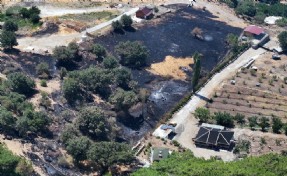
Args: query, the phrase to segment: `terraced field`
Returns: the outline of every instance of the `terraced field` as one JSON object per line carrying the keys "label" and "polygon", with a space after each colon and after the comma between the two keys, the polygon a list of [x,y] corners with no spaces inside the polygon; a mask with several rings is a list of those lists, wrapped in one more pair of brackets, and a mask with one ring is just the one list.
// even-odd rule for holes
{"label": "terraced field", "polygon": [[[225,111],[230,113],[234,115],[238,113],[243,114],[247,117],[254,116],[265,116],[269,117],[276,116],[281,118],[285,122],[287,122],[287,85],[284,79],[287,75],[287,62],[285,57],[281,60],[275,61],[270,59],[270,53],[258,58],[251,68],[241,70],[230,80],[226,81],[221,88],[218,89],[213,98],[213,102],[206,105],[212,112]],[[257,67],[257,72],[252,68],[253,66]],[[232,85],[231,80],[236,80]]]}

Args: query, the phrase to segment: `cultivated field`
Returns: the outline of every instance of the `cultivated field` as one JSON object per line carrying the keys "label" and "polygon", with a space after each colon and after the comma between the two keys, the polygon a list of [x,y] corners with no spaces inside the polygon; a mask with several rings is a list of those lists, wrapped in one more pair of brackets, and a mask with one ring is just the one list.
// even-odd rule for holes
{"label": "cultivated field", "polygon": [[[213,99],[212,97],[213,102],[206,105],[212,112],[225,111],[230,113],[234,115],[238,113],[245,115],[245,117],[256,116],[268,116],[266,117],[276,116],[281,118],[283,122],[287,122],[287,85],[284,80],[287,75],[287,57],[283,56],[280,60],[271,60],[271,53],[266,53],[258,58],[250,68],[241,70],[234,76],[229,80],[226,81],[215,93]],[[235,84],[231,84],[231,80],[235,80]],[[251,68],[253,67],[257,67],[257,71]]]}

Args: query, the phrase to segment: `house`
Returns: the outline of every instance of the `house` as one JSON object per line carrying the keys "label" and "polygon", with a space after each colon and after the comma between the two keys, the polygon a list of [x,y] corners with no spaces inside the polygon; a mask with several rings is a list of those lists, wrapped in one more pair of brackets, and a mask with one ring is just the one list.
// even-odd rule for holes
{"label": "house", "polygon": [[149,7],[145,7],[140,9],[136,12],[136,16],[137,18],[148,19],[152,18],[153,14],[153,9],[147,8]]}
{"label": "house", "polygon": [[215,148],[220,149],[218,148],[228,149],[234,144],[234,140],[233,135],[234,137],[234,132],[229,130],[226,130],[224,127],[220,126],[219,129],[217,125],[210,125],[210,124],[207,126],[201,126],[196,137],[192,140],[194,141],[196,146],[199,146],[211,148]]}
{"label": "house", "polygon": [[244,35],[247,36],[252,37],[250,36],[255,37],[265,33],[263,28],[253,25],[251,25],[247,27],[244,29]]}
{"label": "house", "polygon": [[248,37],[251,42],[251,44],[252,48],[256,49],[260,46],[262,46],[270,40],[269,35],[265,32],[263,28],[258,26],[253,25],[249,25],[251,26],[246,27],[243,32],[243,37],[240,38],[242,39]]}
{"label": "house", "polygon": [[160,160],[168,158],[168,157],[171,153],[171,151],[167,148],[151,148],[151,157],[150,159],[152,164],[155,161],[160,161]]}

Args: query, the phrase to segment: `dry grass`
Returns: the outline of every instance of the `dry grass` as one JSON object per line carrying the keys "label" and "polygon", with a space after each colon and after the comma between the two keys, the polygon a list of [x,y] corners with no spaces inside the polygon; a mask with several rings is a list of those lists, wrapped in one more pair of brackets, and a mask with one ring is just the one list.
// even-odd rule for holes
{"label": "dry grass", "polygon": [[158,75],[166,77],[170,77],[174,79],[182,80],[186,80],[187,76],[186,73],[180,68],[185,68],[189,70],[191,70],[191,69],[190,65],[194,63],[193,59],[191,58],[175,58],[171,56],[166,56],[165,60],[163,62],[152,64],[150,68],[149,68],[146,70],[156,75]]}

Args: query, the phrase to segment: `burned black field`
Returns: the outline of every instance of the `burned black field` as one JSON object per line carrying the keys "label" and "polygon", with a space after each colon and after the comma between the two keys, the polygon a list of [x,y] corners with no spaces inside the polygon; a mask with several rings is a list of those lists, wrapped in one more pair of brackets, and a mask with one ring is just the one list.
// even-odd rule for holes
{"label": "burned black field", "polygon": [[[99,37],[94,40],[95,43],[103,44],[111,53],[115,55],[114,48],[120,42],[129,41],[141,41],[149,50],[149,56],[147,62],[147,67],[154,63],[162,62],[168,55],[175,57],[191,57],[195,51],[202,53],[203,55],[202,61],[203,70],[208,72],[214,68],[223,57],[227,51],[225,39],[229,33],[233,33],[239,35],[242,29],[233,27],[223,22],[221,22],[213,19],[218,18],[207,11],[198,10],[188,7],[185,5],[172,5],[168,7],[177,11],[166,14],[161,18],[148,21],[143,24],[138,24],[134,25],[137,31],[131,32],[126,31],[124,34],[116,34],[114,33]],[[137,81],[141,87],[145,87],[151,90],[146,116],[151,118],[145,120],[143,124],[136,123],[132,122],[127,125],[140,132],[140,136],[150,129],[150,125],[154,126],[163,114],[172,108],[190,89],[190,81],[181,81],[164,78],[150,73],[143,69],[140,70],[132,70],[133,74],[133,79]],[[199,40],[193,37],[191,31],[196,27],[202,29],[203,33],[203,40]],[[192,73],[186,73],[191,77]]]}

